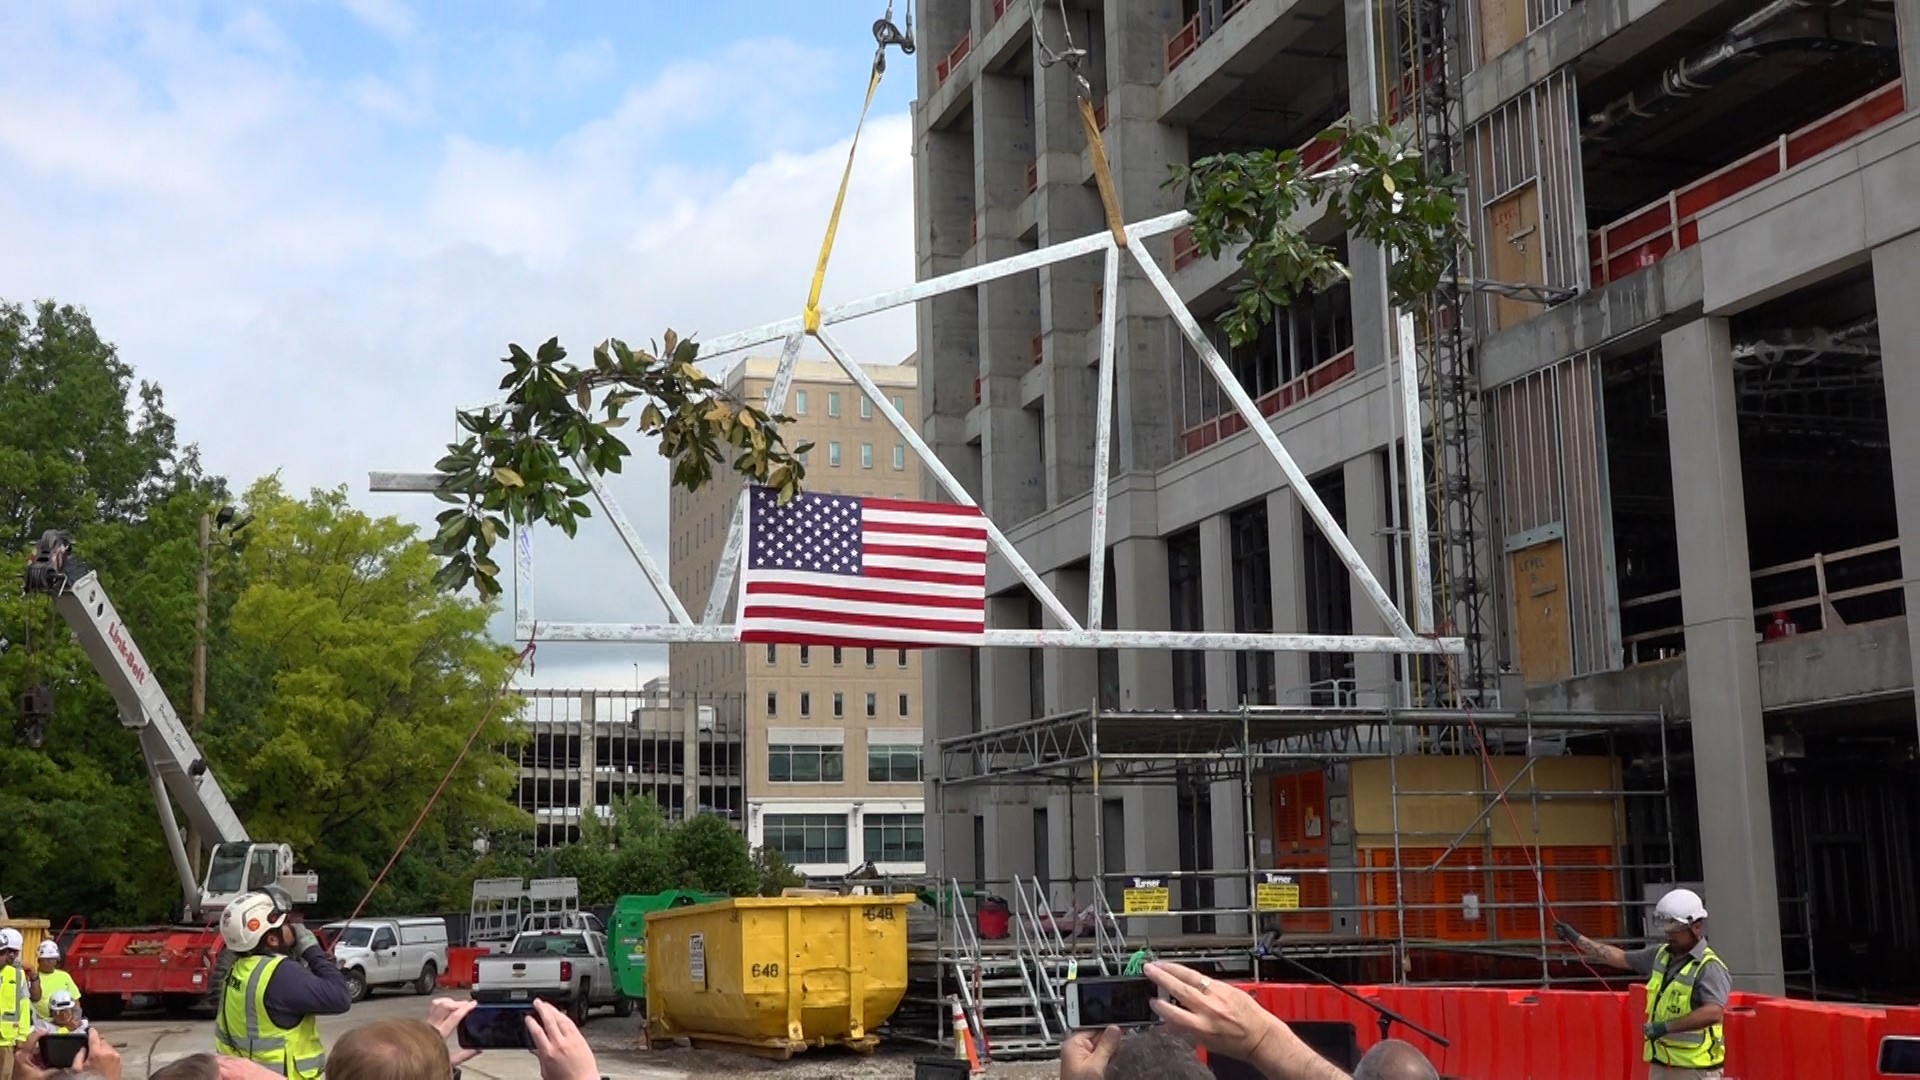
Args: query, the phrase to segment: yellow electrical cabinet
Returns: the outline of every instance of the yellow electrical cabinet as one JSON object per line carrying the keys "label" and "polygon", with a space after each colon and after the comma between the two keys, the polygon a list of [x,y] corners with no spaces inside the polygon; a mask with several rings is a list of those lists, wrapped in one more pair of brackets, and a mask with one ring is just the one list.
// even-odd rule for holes
{"label": "yellow electrical cabinet", "polygon": [[873,1031],[892,1016],[905,994],[907,978],[907,896],[801,897],[734,899],[652,912],[646,916],[648,1032],[650,1040],[688,1039],[732,1044],[767,1056],[785,1058],[810,1046],[840,1044],[865,1052],[878,1044]]}

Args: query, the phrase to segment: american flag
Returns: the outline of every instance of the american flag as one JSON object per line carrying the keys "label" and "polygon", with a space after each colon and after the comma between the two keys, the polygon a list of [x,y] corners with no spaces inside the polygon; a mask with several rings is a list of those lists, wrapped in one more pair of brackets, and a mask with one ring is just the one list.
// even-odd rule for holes
{"label": "american flag", "polygon": [[740,626],[742,642],[756,643],[902,647],[982,644],[984,639],[987,530],[978,508],[894,499],[802,493],[782,508],[772,488],[752,487]]}

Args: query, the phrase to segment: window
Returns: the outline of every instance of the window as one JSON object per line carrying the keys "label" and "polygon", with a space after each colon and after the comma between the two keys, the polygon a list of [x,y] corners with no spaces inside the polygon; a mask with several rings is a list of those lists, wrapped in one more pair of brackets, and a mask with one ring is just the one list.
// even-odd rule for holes
{"label": "window", "polygon": [[371,951],[378,952],[393,949],[397,947],[396,935],[391,928],[382,926],[378,929],[372,938]]}
{"label": "window", "polygon": [[877,694],[873,692],[868,692],[865,696],[865,715],[869,718],[873,718],[877,716]]}
{"label": "window", "polygon": [[829,417],[837,417],[841,415],[840,404],[840,394],[836,391],[828,391],[828,407],[827,412]]}
{"label": "window", "polygon": [[801,865],[847,862],[847,818],[843,815],[821,814],[768,814],[764,820],[762,844],[769,849],[779,851],[790,864]]}
{"label": "window", "polygon": [[777,692],[769,691],[766,695],[766,715],[770,717],[777,717]]}
{"label": "window", "polygon": [[832,662],[833,666],[838,667],[842,666],[843,660],[843,648],[837,646],[832,648]]}
{"label": "window", "polygon": [[868,750],[868,781],[878,783],[918,783],[922,781],[922,748],[916,744],[870,744]]}
{"label": "window", "polygon": [[810,647],[802,644],[799,648],[799,664],[804,667],[810,665]]}
{"label": "window", "polygon": [[925,861],[923,814],[873,814],[866,817],[864,823],[864,855],[867,860],[877,863],[916,863]]}
{"label": "window", "polygon": [[895,444],[893,448],[893,468],[896,470],[904,470],[906,466],[906,448],[901,444]]}
{"label": "window", "polygon": [[773,644],[766,645],[766,664],[770,666],[776,664],[777,654],[777,646]]}
{"label": "window", "polygon": [[844,693],[835,691],[833,694],[833,716],[837,718],[844,716]]}
{"label": "window", "polygon": [[897,666],[904,669],[908,666],[908,654],[906,649],[901,649],[897,651],[898,662]]}
{"label": "window", "polygon": [[[1228,515],[1230,547],[1230,582],[1233,593],[1234,631],[1244,633],[1267,633],[1273,630],[1272,586],[1268,519],[1264,499]],[[1241,701],[1252,704],[1277,704],[1275,654],[1267,651],[1243,651],[1236,654],[1238,693]]]}
{"label": "window", "polygon": [[[1198,529],[1190,529],[1167,539],[1166,545],[1169,577],[1169,602],[1170,628],[1177,631],[1201,631],[1204,624],[1202,597],[1202,549]],[[1173,704],[1176,709],[1199,709],[1206,705],[1205,674],[1205,654],[1197,650],[1174,650],[1171,655]]]}
{"label": "window", "polygon": [[799,711],[800,716],[807,717],[811,716],[810,697],[810,692],[801,691],[799,701],[800,706]]}
{"label": "window", "polygon": [[871,400],[863,395],[860,401],[860,417],[864,420],[872,418],[872,404]]}
{"label": "window", "polygon": [[804,389],[797,389],[794,394],[795,416],[806,416],[808,411],[808,392]]}
{"label": "window", "polygon": [[873,468],[873,447],[871,443],[863,443],[861,446],[861,466],[864,470]]}
{"label": "window", "polygon": [[898,708],[898,716],[904,718],[909,715],[909,694],[903,692],[898,695],[897,710]]}
{"label": "window", "polygon": [[806,445],[798,454],[802,467],[810,466],[811,445]]}
{"label": "window", "polygon": [[841,447],[839,441],[830,441],[828,448],[829,467],[839,467],[841,464]]}
{"label": "window", "polygon": [[893,396],[890,400],[895,410],[904,416],[906,411],[903,398],[899,396]]}
{"label": "window", "polygon": [[837,745],[807,745],[773,744],[769,746],[768,778],[771,783],[835,783],[844,781],[844,749]]}

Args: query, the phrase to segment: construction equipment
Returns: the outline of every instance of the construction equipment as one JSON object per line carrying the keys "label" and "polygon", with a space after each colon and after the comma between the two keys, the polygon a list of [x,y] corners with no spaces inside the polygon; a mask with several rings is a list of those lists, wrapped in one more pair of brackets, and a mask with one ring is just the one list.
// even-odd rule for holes
{"label": "construction equipment", "polygon": [[[24,574],[25,593],[49,596],[105,683],[117,706],[122,725],[137,733],[166,842],[182,889],[179,926],[124,930],[81,930],[67,948],[69,966],[94,1016],[141,996],[157,995],[182,1005],[207,994],[221,942],[215,924],[223,907],[245,893],[278,884],[298,903],[313,903],[318,897],[318,875],[296,870],[292,849],[288,844],[252,841],[93,570],[75,556],[69,534],[50,530],[38,542]],[[197,872],[188,853],[189,841],[210,851],[204,875]]]}

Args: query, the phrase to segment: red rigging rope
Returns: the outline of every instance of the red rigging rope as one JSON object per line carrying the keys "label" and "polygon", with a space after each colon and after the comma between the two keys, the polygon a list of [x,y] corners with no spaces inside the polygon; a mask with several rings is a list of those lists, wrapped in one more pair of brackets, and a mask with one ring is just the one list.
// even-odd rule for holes
{"label": "red rigging rope", "polygon": [[522,667],[529,664],[536,650],[537,623],[525,647],[518,654],[490,704],[472,730],[460,752],[449,766],[435,790],[423,806],[402,840],[354,908],[349,920],[358,918],[376,891],[382,884],[410,843],[481,734],[508,696],[512,684]]}
{"label": "red rigging rope", "polygon": [[[1516,840],[1520,840],[1523,833],[1518,817],[1505,791],[1499,788],[1493,762],[1481,730],[1474,716],[1472,707],[1463,701],[1464,720],[1472,733],[1476,747],[1495,797],[1505,811]],[[1536,889],[1548,919],[1555,923],[1561,922],[1545,887],[1543,870],[1533,848],[1521,842],[1520,847],[1536,880]],[[1608,980],[1587,959],[1584,953],[1570,945],[1580,963],[1593,978],[1604,986]],[[1449,681],[1453,681],[1456,673],[1454,657],[1449,656],[1448,663]],[[1542,927],[1543,937],[1548,928]]]}

